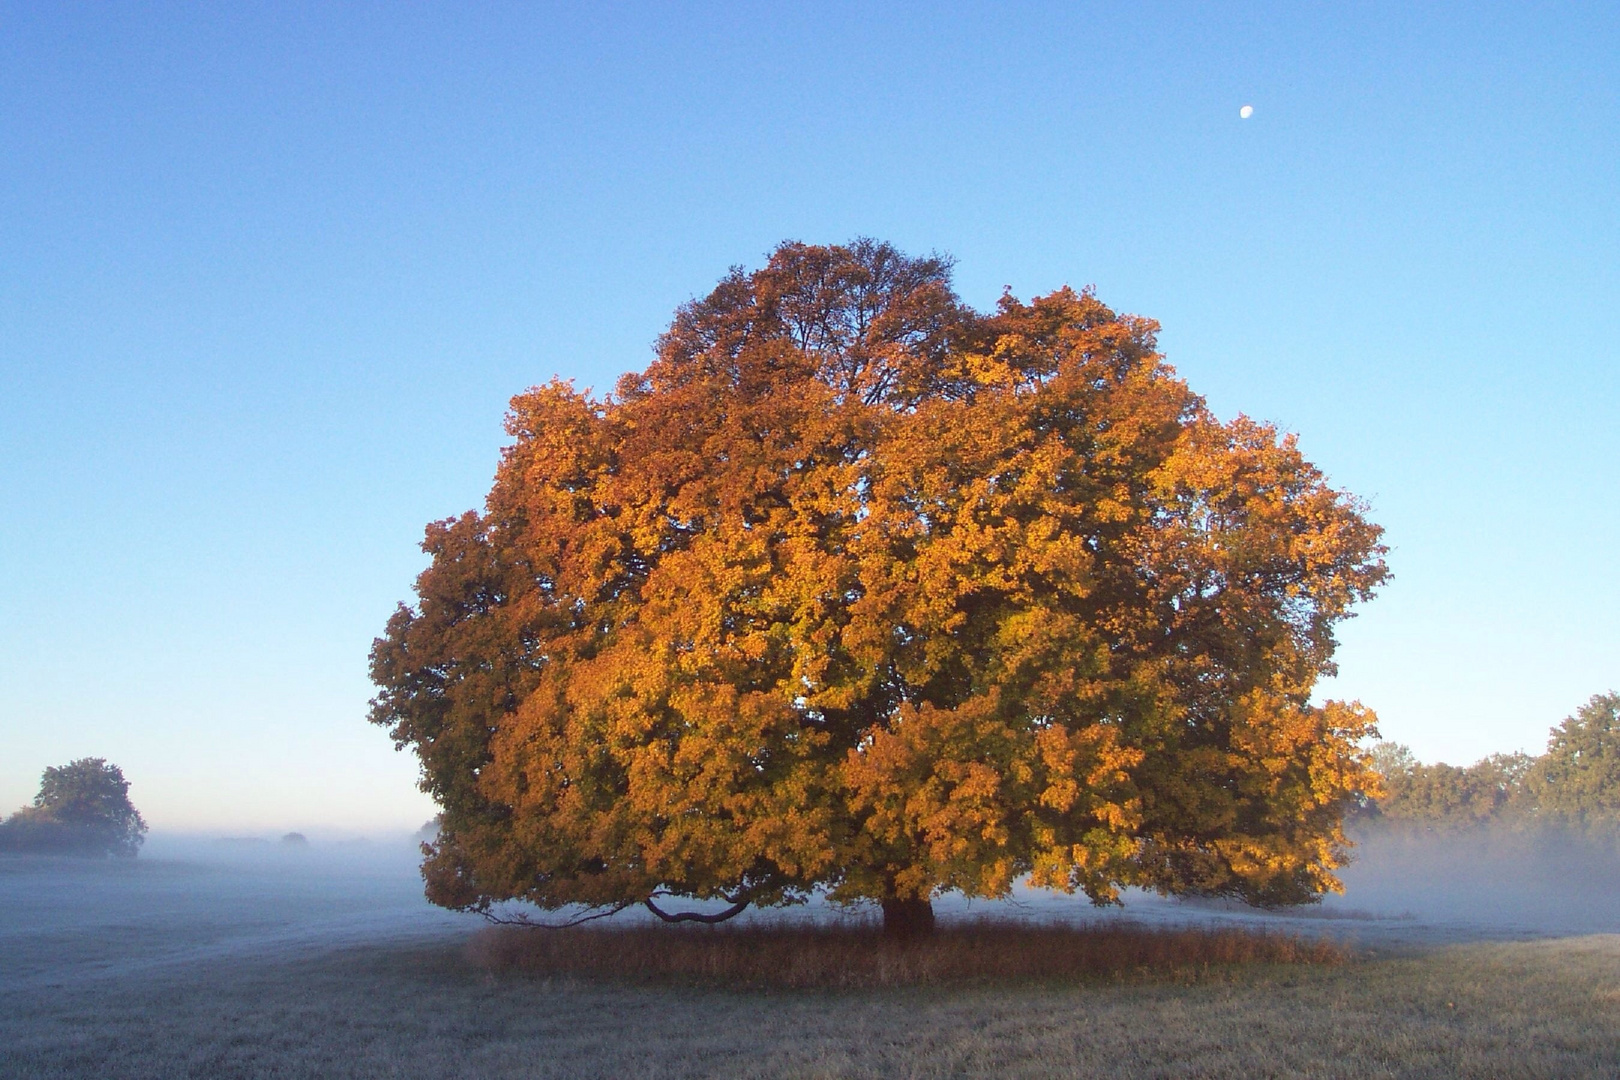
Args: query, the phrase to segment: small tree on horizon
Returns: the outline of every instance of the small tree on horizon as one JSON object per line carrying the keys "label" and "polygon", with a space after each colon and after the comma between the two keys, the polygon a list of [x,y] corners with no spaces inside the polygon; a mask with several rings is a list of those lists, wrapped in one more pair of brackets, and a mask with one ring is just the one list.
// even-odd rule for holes
{"label": "small tree on horizon", "polygon": [[33,806],[22,808],[0,825],[0,850],[135,857],[149,828],[128,797],[129,784],[119,767],[99,758],[82,758],[60,767],[46,767]]}
{"label": "small tree on horizon", "polygon": [[423,869],[431,901],[482,912],[506,899],[609,913],[637,903],[668,919],[671,898],[726,902],[716,918],[825,891],[836,901],[877,901],[892,931],[926,931],[938,893],[1004,897],[1017,879],[1110,903],[1123,885],[1280,905],[1308,901],[1337,886],[1345,810],[1377,783],[1359,743],[1376,729],[1359,704],[1310,704],[1316,679],[1333,671],[1334,625],[1386,577],[1379,530],[1275,429],[1243,417],[1221,424],[1156,353],[1155,326],[1068,288],[978,314],[951,291],[949,263],[864,240],[845,246],[781,245],[759,272],[732,271],[710,295],[681,307],[647,371],[623,377],[614,396],[594,399],[557,380],[512,399],[507,446],[484,510],[430,525],[424,546],[432,562],[372,650],[373,720],[420,757],[423,786],[445,811]]}

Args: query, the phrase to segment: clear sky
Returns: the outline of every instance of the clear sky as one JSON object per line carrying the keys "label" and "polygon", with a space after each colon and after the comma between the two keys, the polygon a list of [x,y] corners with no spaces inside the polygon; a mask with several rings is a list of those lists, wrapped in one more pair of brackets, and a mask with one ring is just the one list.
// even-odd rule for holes
{"label": "clear sky", "polygon": [[1364,700],[1421,758],[1462,763],[1494,751],[1542,749],[1548,727],[1620,680],[1620,12],[1616,4],[939,5],[736,5],[50,4],[0,1],[0,813],[30,799],[43,767],[90,754],[120,763],[155,828],[225,830],[413,828],[433,811],[413,786],[415,763],[366,722],[368,646],[420,567],[423,523],[480,505],[503,440],[500,422],[509,395],[558,374],[599,389],[644,363],[675,306],[787,238],[836,243],[862,234],[956,257],[958,289],[971,304],[1090,283],[1111,306],[1160,319],[1168,358],[1222,417],[1247,412],[1298,433],[1305,451],[1386,526],[1395,580],[1342,634],[1341,675],[1325,692]]}

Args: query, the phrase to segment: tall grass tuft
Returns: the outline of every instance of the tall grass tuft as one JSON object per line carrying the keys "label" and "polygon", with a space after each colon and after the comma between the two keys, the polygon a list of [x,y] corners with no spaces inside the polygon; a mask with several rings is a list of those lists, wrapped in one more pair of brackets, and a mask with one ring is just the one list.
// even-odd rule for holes
{"label": "tall grass tuft", "polygon": [[1346,947],[1328,941],[1242,928],[1150,928],[1128,924],[1090,925],[1037,925],[986,921],[943,926],[932,937],[909,941],[892,939],[869,927],[764,926],[686,927],[644,926],[546,930],[498,927],[479,934],[471,945],[474,961],[488,970],[644,982],[681,982],[731,987],[872,988],[1031,980],[1198,980],[1242,964],[1337,964],[1349,957]]}

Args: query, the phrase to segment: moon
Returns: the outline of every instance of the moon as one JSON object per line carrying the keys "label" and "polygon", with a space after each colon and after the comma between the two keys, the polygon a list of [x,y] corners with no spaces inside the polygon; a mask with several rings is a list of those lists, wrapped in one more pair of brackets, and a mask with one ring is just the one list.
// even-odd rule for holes
{"label": "moon", "polygon": [[1241,119],[1249,119],[1253,114],[1254,110],[1252,106],[1247,104],[1240,107],[1239,114]]}

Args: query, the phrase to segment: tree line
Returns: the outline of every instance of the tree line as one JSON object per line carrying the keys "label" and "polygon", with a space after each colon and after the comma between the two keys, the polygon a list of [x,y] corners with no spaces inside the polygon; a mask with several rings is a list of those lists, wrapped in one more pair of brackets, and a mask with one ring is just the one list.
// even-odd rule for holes
{"label": "tree line", "polygon": [[1523,753],[1494,754],[1468,766],[1420,763],[1406,745],[1390,742],[1379,743],[1373,750],[1374,766],[1383,781],[1383,796],[1367,800],[1365,816],[1384,822],[1434,828],[1457,828],[1496,823],[1563,825],[1591,831],[1620,827],[1620,693],[1596,694],[1573,715],[1551,730],[1546,751],[1537,757]]}

